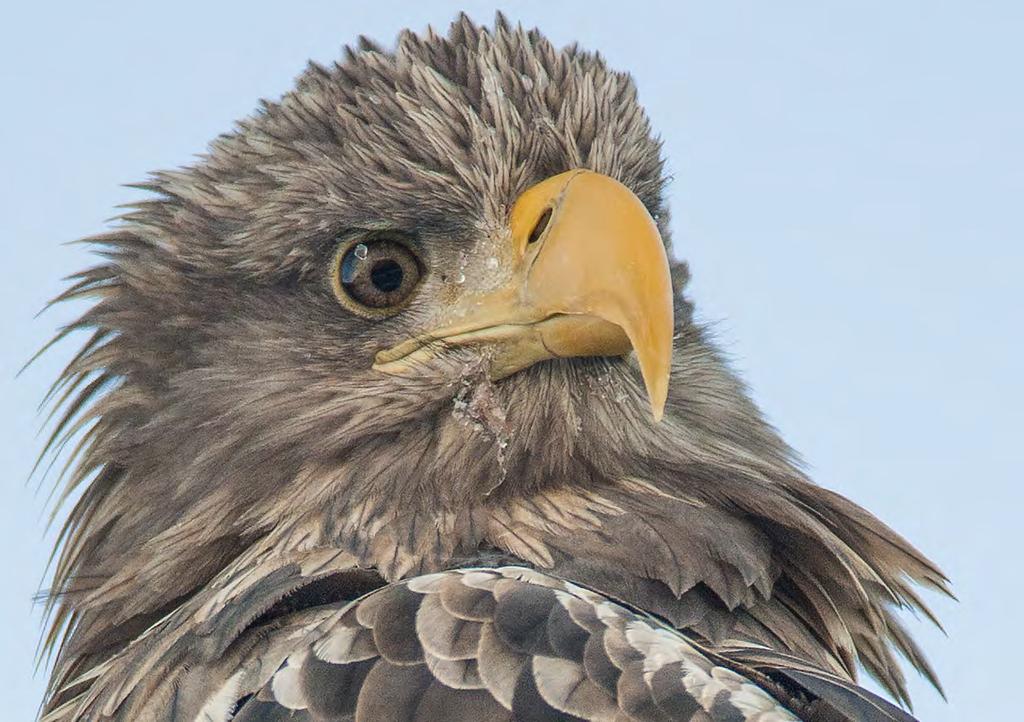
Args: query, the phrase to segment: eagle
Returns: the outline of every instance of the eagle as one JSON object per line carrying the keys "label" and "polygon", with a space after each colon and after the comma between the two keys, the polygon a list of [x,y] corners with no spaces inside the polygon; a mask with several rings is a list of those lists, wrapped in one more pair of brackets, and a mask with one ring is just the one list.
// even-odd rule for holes
{"label": "eagle", "polygon": [[[499,15],[489,28],[460,15],[447,33],[403,31],[392,50],[363,37],[333,66],[309,64],[290,92],[241,121],[188,167],[155,173],[139,186],[149,193],[91,242],[97,264],[73,276],[55,302],[90,298],[87,310],[55,335],[85,337],[49,394],[57,419],[44,454],[64,448],[72,457],[60,486],[67,505],[46,604],[51,671],[40,717],[47,722],[130,721],[661,720],[776,722],[784,720],[912,720],[900,657],[939,687],[934,672],[898,617],[903,609],[929,613],[919,591],[948,592],[948,581],[933,563],[864,508],[812,482],[724,359],[686,294],[688,268],[672,252],[663,153],[629,76],[576,45],[562,48]],[[859,668],[875,678],[895,704],[857,685]]]}

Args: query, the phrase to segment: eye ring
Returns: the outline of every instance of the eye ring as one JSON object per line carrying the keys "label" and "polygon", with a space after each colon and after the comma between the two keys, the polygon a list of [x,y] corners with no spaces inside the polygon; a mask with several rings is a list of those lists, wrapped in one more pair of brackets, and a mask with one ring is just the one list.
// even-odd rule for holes
{"label": "eye ring", "polygon": [[347,309],[364,318],[377,319],[391,316],[406,306],[419,284],[422,274],[422,263],[405,242],[391,235],[381,235],[358,238],[339,245],[332,258],[330,270],[330,284],[336,298]]}

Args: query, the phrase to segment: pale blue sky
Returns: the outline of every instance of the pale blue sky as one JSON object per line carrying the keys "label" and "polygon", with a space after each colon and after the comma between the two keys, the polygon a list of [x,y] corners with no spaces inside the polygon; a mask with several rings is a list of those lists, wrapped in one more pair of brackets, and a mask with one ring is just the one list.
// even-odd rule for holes
{"label": "pale blue sky", "polygon": [[[702,317],[711,321],[768,414],[806,459],[815,479],[867,506],[937,560],[951,577],[960,603],[933,599],[950,636],[913,624],[947,687],[948,705],[915,677],[910,685],[922,720],[995,719],[1003,692],[1017,699],[1021,585],[1019,455],[1022,415],[1021,283],[1024,181],[1023,4],[1018,2],[608,2],[546,2],[502,4],[513,20],[539,25],[558,44],[577,40],[633,74],[670,160],[675,252],[692,263],[694,296]],[[169,3],[20,3],[6,9],[0,36],[0,159],[0,236],[3,246],[0,460],[4,473],[0,547],[7,580],[0,590],[0,654],[7,720],[32,719],[44,679],[31,668],[40,622],[32,604],[53,535],[44,535],[45,493],[24,482],[40,442],[35,404],[74,347],[65,343],[16,380],[15,371],[74,308],[32,316],[61,286],[59,279],[89,262],[82,248],[58,244],[101,230],[117,206],[140,195],[121,186],[155,169],[183,164],[263,97],[278,97],[309,58],[331,62],[360,32],[389,42],[401,27],[445,26],[460,8],[489,23],[496,6],[480,2],[177,2]]]}

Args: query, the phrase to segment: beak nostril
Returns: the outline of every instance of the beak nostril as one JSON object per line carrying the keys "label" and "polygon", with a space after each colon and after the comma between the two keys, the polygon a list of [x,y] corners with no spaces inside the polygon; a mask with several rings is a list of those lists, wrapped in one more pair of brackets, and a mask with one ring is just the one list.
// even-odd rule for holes
{"label": "beak nostril", "polygon": [[527,245],[530,245],[538,241],[547,227],[552,215],[552,210],[550,207],[545,209],[537,221],[530,233],[527,240]]}

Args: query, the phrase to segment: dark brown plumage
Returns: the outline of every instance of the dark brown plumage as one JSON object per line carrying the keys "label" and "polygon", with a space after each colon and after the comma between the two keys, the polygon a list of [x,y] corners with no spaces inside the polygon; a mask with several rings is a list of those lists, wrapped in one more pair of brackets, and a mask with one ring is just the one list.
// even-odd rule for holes
{"label": "dark brown plumage", "polygon": [[[691,315],[683,263],[671,266],[675,303],[671,377],[663,422],[654,423],[634,357],[548,359],[496,380],[489,371],[489,346],[444,346],[404,377],[373,369],[375,354],[436,328],[450,308],[498,283],[513,204],[534,183],[582,167],[617,180],[637,197],[669,239],[660,153],[630,79],[587,52],[553,48],[541,35],[499,22],[490,32],[461,17],[446,36],[403,34],[391,53],[365,40],[334,68],[309,66],[294,91],[215,141],[201,162],[144,183],[155,196],[124,215],[120,228],[92,239],[103,259],[57,300],[94,296],[96,304],[57,338],[84,328],[92,333],[53,389],[65,411],[47,448],[78,439],[67,488],[85,491],[67,518],[53,584],[51,644],[59,650],[46,705],[47,719],[193,719],[205,707],[214,719],[277,719],[284,714],[274,681],[285,658],[300,666],[307,719],[390,717],[356,711],[366,694],[399,708],[474,720],[500,709],[518,719],[557,718],[543,687],[553,669],[581,669],[596,691],[609,673],[628,680],[601,692],[624,719],[680,718],[667,710],[689,705],[692,719],[739,719],[726,698],[714,710],[675,689],[681,680],[646,677],[621,660],[586,659],[595,626],[571,626],[552,596],[564,579],[586,588],[588,605],[602,593],[660,619],[646,622],[705,666],[808,719],[842,719],[877,703],[854,687],[858,661],[901,701],[907,698],[896,652],[934,681],[932,670],[894,615],[901,606],[925,610],[913,585],[946,591],[943,574],[897,534],[848,500],[810,483]],[[533,663],[459,692],[450,675],[474,672],[426,662],[418,614],[440,594],[439,622],[468,620],[458,661],[487,655],[481,628],[509,629],[498,595],[463,595],[455,575],[449,602],[426,581],[388,587],[351,608],[344,603],[382,585],[447,569],[501,565],[535,567],[514,614],[537,614],[565,635],[529,641],[541,627],[527,624],[514,654]],[[417,261],[400,256],[363,301],[385,303],[420,266],[418,285],[392,314],[352,305],[331,273],[345,249],[384,238],[411,250]],[[373,605],[389,609],[393,627],[363,623],[351,644],[369,656],[343,659],[319,651]],[[602,624],[621,633],[633,614],[618,606]],[[878,700],[879,720],[902,714]]]}

